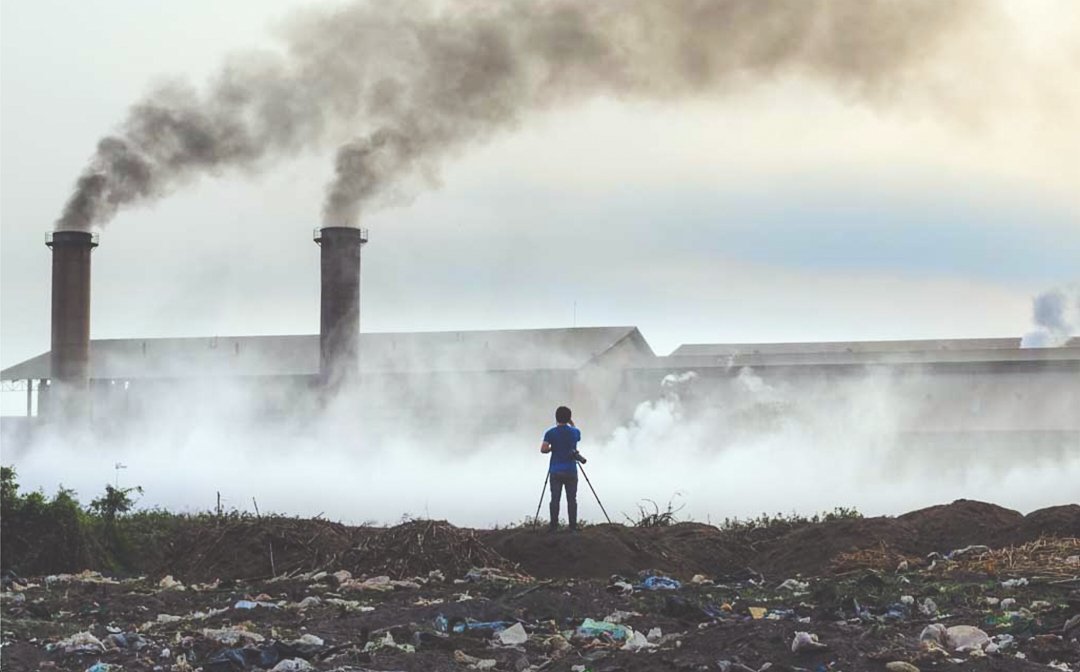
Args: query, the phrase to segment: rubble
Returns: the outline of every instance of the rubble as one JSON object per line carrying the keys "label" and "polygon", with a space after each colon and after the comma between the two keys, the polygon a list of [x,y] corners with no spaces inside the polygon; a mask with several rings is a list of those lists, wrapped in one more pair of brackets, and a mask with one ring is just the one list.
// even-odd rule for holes
{"label": "rubble", "polygon": [[[450,563],[444,570],[413,558],[407,572],[376,571],[385,561],[344,553],[334,557],[350,564],[315,566],[297,560],[272,576],[247,573],[250,578],[148,571],[149,578],[113,578],[90,571],[8,581],[1,606],[4,624],[0,652],[2,669],[71,671],[137,669],[182,672],[417,670],[490,670],[518,672],[588,670],[839,670],[993,669],[1018,672],[1039,666],[1080,671],[1080,576],[1055,574],[1070,543],[1060,540],[1025,549],[1024,576],[988,571],[984,560],[1009,554],[995,547],[942,555],[937,565],[912,563],[907,570],[864,568],[830,575],[833,556],[794,572],[788,555],[777,556],[775,567],[702,572],[645,570],[621,563],[597,578],[544,576],[538,581],[506,561],[454,569],[455,558],[468,554],[473,539],[494,550],[493,533],[457,535],[437,526],[409,528],[428,534],[423,546]],[[528,531],[549,553],[572,557],[580,545],[592,558],[635,532],[603,525],[566,538]],[[640,532],[640,549],[664,537],[665,530]],[[679,538],[701,539],[707,529],[681,529]],[[977,546],[970,538],[954,547]]]}

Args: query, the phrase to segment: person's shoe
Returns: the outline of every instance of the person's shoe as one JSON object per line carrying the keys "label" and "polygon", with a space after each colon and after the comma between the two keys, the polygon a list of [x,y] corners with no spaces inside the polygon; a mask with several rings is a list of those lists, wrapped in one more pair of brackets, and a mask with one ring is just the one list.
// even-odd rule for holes
{"label": "person's shoe", "polygon": [[579,532],[579,528],[576,526],[572,526],[568,528],[568,532],[571,533],[575,533]]}

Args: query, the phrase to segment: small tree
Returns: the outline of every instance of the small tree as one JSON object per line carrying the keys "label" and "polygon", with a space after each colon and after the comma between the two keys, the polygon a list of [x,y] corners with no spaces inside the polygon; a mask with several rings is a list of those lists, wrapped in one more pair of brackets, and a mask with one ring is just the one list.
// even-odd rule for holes
{"label": "small tree", "polygon": [[118,488],[107,484],[105,493],[101,496],[92,500],[88,510],[100,517],[110,526],[114,523],[117,517],[131,510],[136,502],[132,497],[131,493],[143,494],[143,489],[139,486],[128,488]]}

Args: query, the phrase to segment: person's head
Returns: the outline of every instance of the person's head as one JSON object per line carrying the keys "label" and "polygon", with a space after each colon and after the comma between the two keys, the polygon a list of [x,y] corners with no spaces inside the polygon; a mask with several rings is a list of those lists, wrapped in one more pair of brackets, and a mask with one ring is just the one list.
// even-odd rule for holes
{"label": "person's head", "polygon": [[555,412],[555,418],[557,423],[561,424],[565,424],[570,421],[572,416],[571,409],[565,406],[559,406]]}

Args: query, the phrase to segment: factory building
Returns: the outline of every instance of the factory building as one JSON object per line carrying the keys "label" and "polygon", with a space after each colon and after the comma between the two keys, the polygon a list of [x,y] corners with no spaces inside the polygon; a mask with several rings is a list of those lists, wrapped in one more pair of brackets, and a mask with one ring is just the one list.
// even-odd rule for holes
{"label": "factory building", "polygon": [[52,349],[0,372],[0,381],[26,390],[26,416],[2,420],[5,440],[20,440],[44,422],[56,428],[75,423],[108,430],[145,416],[158,405],[178,405],[195,417],[200,407],[227,407],[230,399],[244,398],[246,410],[258,417],[304,417],[329,404],[345,404],[360,422],[374,425],[543,427],[557,404],[569,403],[597,436],[631,420],[642,403],[676,394],[681,412],[701,417],[725,411],[724,426],[734,432],[767,430],[813,404],[816,415],[852,421],[852,413],[874,415],[876,403],[887,409],[894,431],[923,446],[973,444],[1080,451],[1080,338],[1054,348],[1021,348],[1020,338],[771,344],[702,344],[681,346],[668,356],[657,356],[636,327],[617,327],[416,333],[360,333],[360,251],[369,239],[366,230],[326,226],[314,232],[321,259],[320,332],[310,335],[90,340],[90,260],[98,236],[80,231],[56,231],[47,239],[52,255]]}

